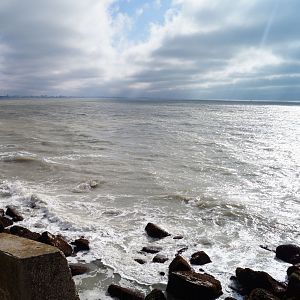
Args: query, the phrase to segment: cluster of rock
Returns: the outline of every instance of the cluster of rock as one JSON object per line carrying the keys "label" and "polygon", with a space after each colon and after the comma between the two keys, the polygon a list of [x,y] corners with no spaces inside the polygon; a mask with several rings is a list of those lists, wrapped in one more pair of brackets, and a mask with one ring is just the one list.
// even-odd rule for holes
{"label": "cluster of rock", "polygon": [[[14,225],[14,222],[24,221],[24,217],[18,212],[16,208],[11,206],[7,206],[6,211],[0,208],[0,232],[3,232],[39,242],[53,246],[57,248],[67,257],[73,255],[80,251],[88,251],[90,248],[88,240],[83,237],[77,239],[69,244],[63,236],[59,235],[55,235],[47,231],[40,233],[34,232],[24,227],[18,225]],[[82,274],[88,272],[89,270],[87,267],[81,264],[69,264],[73,276]]]}
{"label": "cluster of rock", "polygon": [[[284,261],[293,264],[287,271],[288,281],[284,283],[277,281],[267,273],[262,271],[257,271],[247,268],[236,268],[236,274],[231,279],[235,281],[235,285],[232,289],[248,300],[300,300],[300,247],[293,245],[281,245],[276,248],[276,258]],[[194,271],[190,264],[195,265],[203,265],[211,262],[210,257],[203,251],[199,251],[193,254],[190,259],[190,263],[179,254],[187,249],[183,247],[177,254],[170,264],[166,292],[171,295],[174,299],[187,300],[211,300],[219,298],[223,293],[220,281],[211,275],[203,272],[201,273]],[[161,300],[166,299],[164,292],[156,289],[146,296],[138,290],[127,288],[113,284],[108,287],[108,294],[119,299],[130,300]],[[148,223],[145,229],[149,236],[158,239],[170,236],[170,234],[158,226],[152,223]],[[142,251],[153,254],[160,252],[161,248],[154,246],[149,247],[144,247]],[[158,254],[151,260],[154,262],[165,263],[169,258]],[[144,264],[145,260],[135,259],[139,263]],[[234,300],[234,298],[227,297],[226,300]]]}

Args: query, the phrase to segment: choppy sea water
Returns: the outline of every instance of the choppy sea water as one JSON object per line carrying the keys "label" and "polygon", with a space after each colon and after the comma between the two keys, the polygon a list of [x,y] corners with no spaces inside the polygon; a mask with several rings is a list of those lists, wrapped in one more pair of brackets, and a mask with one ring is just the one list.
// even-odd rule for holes
{"label": "choppy sea water", "polygon": [[[247,267],[266,271],[279,280],[284,280],[287,264],[274,260],[274,253],[262,249],[258,245],[268,245],[271,249],[282,243],[300,243],[300,106],[240,103],[116,101],[85,99],[0,100],[0,207],[13,203],[26,217],[20,224],[38,232],[48,231],[63,234],[69,241],[84,235],[91,242],[91,251],[68,259],[72,262],[87,262],[92,270],[89,274],[75,278],[81,299],[111,299],[105,294],[109,283],[114,282],[148,292],[154,287],[165,287],[167,276],[160,276],[160,272],[167,272],[169,262],[162,264],[151,263],[153,255],[140,253],[141,248],[150,244],[163,246],[162,253],[172,259],[179,249],[189,247],[182,255],[187,258],[197,250],[205,250],[214,262],[201,267],[222,281],[224,297],[232,294],[229,277],[233,275],[236,267]],[[148,221],[155,222],[174,235],[184,235],[183,240],[174,240],[171,236],[156,242],[149,239],[143,230]],[[147,260],[145,265],[136,264],[135,257]],[[90,183],[97,183],[97,188],[91,188]]]}

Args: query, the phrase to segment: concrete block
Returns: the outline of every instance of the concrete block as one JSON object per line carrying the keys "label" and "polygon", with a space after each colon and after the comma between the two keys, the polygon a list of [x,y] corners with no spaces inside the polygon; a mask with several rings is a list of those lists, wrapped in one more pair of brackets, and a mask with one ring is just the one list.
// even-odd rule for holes
{"label": "concrete block", "polygon": [[0,300],[38,300],[42,299],[47,300],[79,300],[67,261],[63,254],[57,248],[31,240],[8,234],[0,233]]}

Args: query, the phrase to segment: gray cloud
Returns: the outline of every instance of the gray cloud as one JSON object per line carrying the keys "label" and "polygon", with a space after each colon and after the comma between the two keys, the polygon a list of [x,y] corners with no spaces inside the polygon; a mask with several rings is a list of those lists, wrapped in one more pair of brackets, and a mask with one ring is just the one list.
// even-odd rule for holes
{"label": "gray cloud", "polygon": [[[95,0],[82,1],[60,0],[43,1],[29,0],[2,0],[0,4],[0,94],[12,94],[35,95],[41,94],[91,96],[133,96],[180,98],[229,98],[299,100],[300,72],[300,20],[297,15],[300,8],[300,3],[295,0],[286,1],[278,0],[278,10],[274,10],[274,0],[256,1],[251,2],[227,0],[222,1],[212,0],[211,5],[197,6],[197,1],[187,0],[177,7],[178,14],[174,14],[174,20],[158,26],[158,33],[154,32],[144,44],[131,45],[130,41],[123,41],[121,27],[126,18],[111,16],[109,8],[110,0],[100,7]],[[183,27],[190,22],[191,30],[179,30],[181,21]]]}

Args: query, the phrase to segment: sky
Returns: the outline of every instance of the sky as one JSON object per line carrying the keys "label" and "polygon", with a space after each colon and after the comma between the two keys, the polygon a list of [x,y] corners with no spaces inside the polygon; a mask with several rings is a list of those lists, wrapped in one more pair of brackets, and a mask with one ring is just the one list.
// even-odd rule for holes
{"label": "sky", "polygon": [[300,0],[115,0],[0,0],[0,95],[34,95],[104,97],[137,97],[189,99],[300,100]]}

